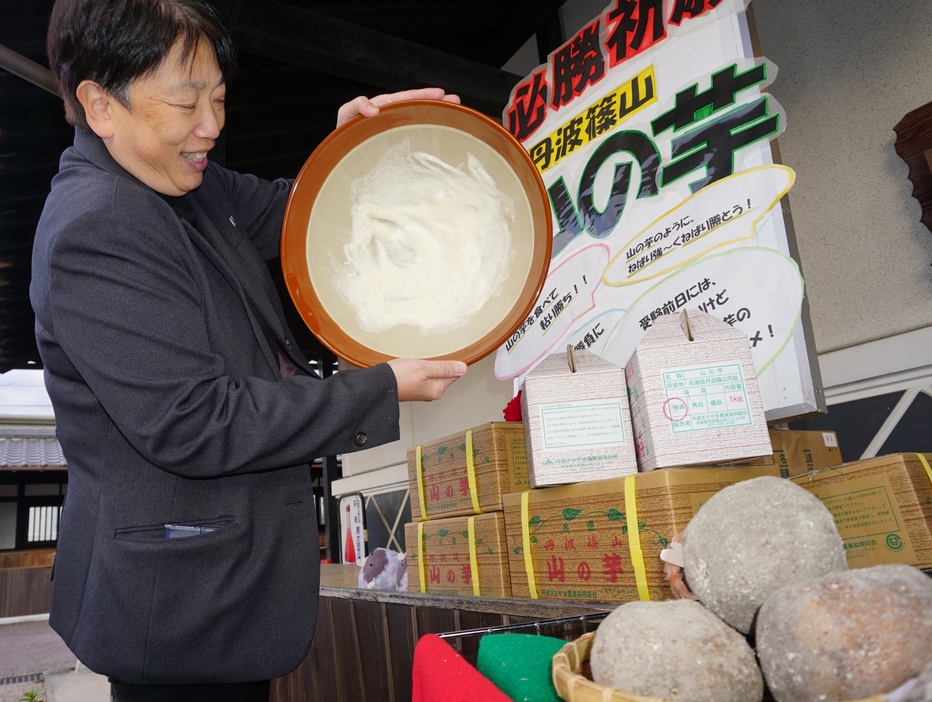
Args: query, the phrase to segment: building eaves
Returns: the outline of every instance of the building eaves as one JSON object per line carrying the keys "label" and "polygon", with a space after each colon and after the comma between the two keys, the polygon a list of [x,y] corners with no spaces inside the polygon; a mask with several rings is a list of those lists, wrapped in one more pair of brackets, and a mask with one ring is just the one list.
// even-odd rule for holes
{"label": "building eaves", "polygon": [[56,437],[54,426],[0,426],[0,470],[66,470],[66,462]]}

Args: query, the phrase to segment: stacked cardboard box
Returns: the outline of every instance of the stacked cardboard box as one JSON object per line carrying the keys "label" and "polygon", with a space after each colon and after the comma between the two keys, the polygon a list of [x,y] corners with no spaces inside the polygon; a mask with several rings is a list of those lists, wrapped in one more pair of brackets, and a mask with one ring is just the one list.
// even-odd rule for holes
{"label": "stacked cardboard box", "polygon": [[407,523],[405,529],[409,590],[424,593],[467,596],[511,597],[511,585],[503,516],[501,512]]}
{"label": "stacked cardboard box", "polygon": [[413,522],[405,525],[409,590],[438,594],[473,595],[508,597],[511,591],[502,507],[503,494],[528,488],[528,480],[524,428],[521,423],[496,422],[487,424],[425,444],[409,448],[407,455]]}
{"label": "stacked cardboard box", "polygon": [[777,467],[752,467],[684,468],[659,470],[612,479],[600,480],[553,488],[532,490],[505,496],[505,519],[513,596],[571,600],[575,599],[623,602],[641,599],[671,599],[672,592],[664,577],[660,552],[712,495],[730,484],[765,475],[780,475]]}
{"label": "stacked cardboard box", "polygon": [[775,465],[779,467],[783,477],[791,477],[834,466],[841,465],[843,461],[836,433],[832,431],[806,431],[769,429],[769,435],[773,450],[772,456],[737,462],[740,465]]}
{"label": "stacked cardboard box", "polygon": [[853,568],[890,563],[905,563],[921,568],[932,568],[932,454],[900,453],[862,460],[797,476],[791,479],[820,498],[835,517],[835,522],[844,543],[849,566]]}
{"label": "stacked cardboard box", "polygon": [[411,493],[412,518],[415,522],[428,519],[502,511],[502,494],[528,488],[528,473],[523,424],[515,422],[494,422],[407,449],[408,476]]}

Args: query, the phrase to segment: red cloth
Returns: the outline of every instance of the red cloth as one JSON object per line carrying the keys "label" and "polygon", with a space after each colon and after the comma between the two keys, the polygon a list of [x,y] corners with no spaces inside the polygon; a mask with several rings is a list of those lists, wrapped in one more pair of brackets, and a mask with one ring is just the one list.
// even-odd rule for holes
{"label": "red cloth", "polygon": [[456,650],[435,634],[426,634],[419,639],[414,652],[412,683],[412,702],[511,702],[510,698],[464,659]]}
{"label": "red cloth", "polygon": [[504,418],[506,422],[521,422],[522,418],[521,397],[523,390],[519,390],[516,396],[509,401],[503,411]]}

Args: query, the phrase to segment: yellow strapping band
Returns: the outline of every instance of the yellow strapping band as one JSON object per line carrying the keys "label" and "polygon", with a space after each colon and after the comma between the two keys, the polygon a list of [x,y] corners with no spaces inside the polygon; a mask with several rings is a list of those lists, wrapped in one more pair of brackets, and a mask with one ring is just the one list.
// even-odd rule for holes
{"label": "yellow strapping band", "polygon": [[420,510],[420,518],[422,521],[428,518],[427,514],[425,496],[423,467],[422,456],[422,445],[416,445],[416,480],[418,491]]}
{"label": "yellow strapping band", "polygon": [[480,593],[479,571],[476,548],[475,525],[475,517],[471,515],[468,519],[468,528],[469,550],[471,576],[473,587],[473,594],[478,597]]}
{"label": "yellow strapping band", "polygon": [[639,528],[637,515],[635,473],[625,477],[625,512],[628,529],[627,534],[631,559],[634,570],[639,599],[643,601],[650,601],[646,572],[643,555],[640,544]]}
{"label": "yellow strapping band", "polygon": [[417,545],[419,578],[420,592],[422,593],[426,593],[426,573],[425,556],[423,544],[423,536],[424,522],[417,522]]}
{"label": "yellow strapping band", "polygon": [[531,599],[538,599],[538,595],[537,591],[532,558],[530,550],[529,511],[529,498],[530,490],[522,492],[521,503],[521,513],[522,535],[525,567],[527,575],[530,595]]}
{"label": "yellow strapping band", "polygon": [[466,461],[468,482],[473,510],[475,514],[481,514],[478,497],[476,473],[474,463],[473,450],[472,429],[468,429],[465,434],[466,452]]}
{"label": "yellow strapping band", "polygon": [[927,460],[923,454],[917,453],[916,455],[923,466],[931,482],[932,482],[932,468]]}

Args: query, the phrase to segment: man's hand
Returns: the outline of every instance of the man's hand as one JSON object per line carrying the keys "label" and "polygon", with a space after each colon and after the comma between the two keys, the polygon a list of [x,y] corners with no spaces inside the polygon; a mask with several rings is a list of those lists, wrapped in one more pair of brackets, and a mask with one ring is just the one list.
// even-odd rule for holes
{"label": "man's hand", "polygon": [[458,361],[432,361],[415,359],[400,358],[387,361],[395,374],[398,390],[398,401],[430,401],[438,399],[442,396],[449,385],[466,372],[467,368],[465,363]]}
{"label": "man's hand", "polygon": [[345,104],[339,109],[336,127],[339,127],[357,115],[372,117],[378,114],[381,107],[392,103],[410,100],[438,100],[456,104],[460,104],[460,98],[453,94],[446,94],[442,88],[424,88],[379,95],[370,99],[364,96],[360,96]]}

